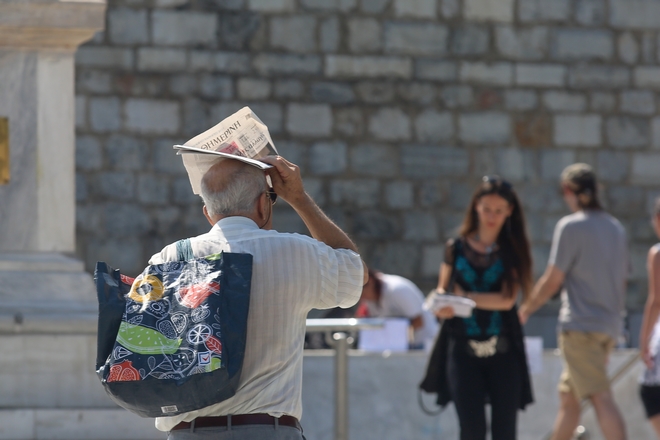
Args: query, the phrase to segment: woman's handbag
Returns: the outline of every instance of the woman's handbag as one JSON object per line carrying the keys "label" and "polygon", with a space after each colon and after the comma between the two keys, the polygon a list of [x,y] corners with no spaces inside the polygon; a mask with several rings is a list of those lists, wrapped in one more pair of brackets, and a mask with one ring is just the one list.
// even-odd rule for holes
{"label": "woman's handbag", "polygon": [[134,281],[102,262],[97,263],[94,277],[99,301],[99,314],[96,369],[101,382],[109,396],[120,406],[143,417],[171,416],[199,409],[222,401],[234,395],[239,382],[245,350],[252,267],[252,256],[248,254],[222,253],[200,258],[192,258],[189,239],[176,243],[180,261],[148,266]]}

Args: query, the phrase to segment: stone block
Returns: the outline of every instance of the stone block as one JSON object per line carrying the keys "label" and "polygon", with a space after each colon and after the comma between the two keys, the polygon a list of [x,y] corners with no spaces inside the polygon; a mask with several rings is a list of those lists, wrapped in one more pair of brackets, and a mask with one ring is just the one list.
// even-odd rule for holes
{"label": "stone block", "polygon": [[304,92],[304,88],[303,84],[300,80],[294,79],[282,79],[275,81],[274,87],[274,93],[275,97],[288,99],[293,98],[301,98]]}
{"label": "stone block", "polygon": [[474,92],[471,86],[457,85],[455,86],[450,86],[444,87],[441,91],[441,97],[443,102],[447,108],[457,108],[470,107],[474,101]]}
{"label": "stone block", "polygon": [[317,19],[310,15],[296,15],[292,16],[275,16],[270,19],[270,45],[274,48],[292,52],[309,53],[315,51],[317,46],[316,35]]}
{"label": "stone block", "polygon": [[558,115],[554,117],[554,141],[559,146],[571,146],[594,147],[600,146],[602,139],[601,131],[602,129],[602,119],[600,115],[569,114],[564,115]]}
{"label": "stone block", "polygon": [[270,81],[264,79],[240,77],[237,81],[237,94],[239,99],[252,100],[262,100],[270,97],[272,87]]}
{"label": "stone block", "polygon": [[557,29],[554,33],[554,39],[552,49],[552,56],[557,59],[566,60],[587,60],[591,59],[604,60],[610,60],[614,54],[614,39],[613,35],[610,31],[604,30],[581,29],[574,28],[570,29]]}
{"label": "stone block", "polygon": [[621,60],[627,64],[631,64],[632,65],[637,63],[639,58],[640,52],[640,48],[638,43],[634,35],[629,32],[627,32],[619,36],[617,43],[619,58]]}
{"label": "stone block", "polygon": [[550,110],[556,112],[564,111],[565,112],[582,112],[586,110],[587,104],[586,98],[583,94],[560,91],[548,91],[543,94],[543,102],[545,107]]}
{"label": "stone block", "polygon": [[607,189],[607,194],[608,210],[617,213],[621,213],[640,212],[645,210],[645,192],[643,188],[637,187],[614,186]]}
{"label": "stone block", "polygon": [[210,127],[217,124],[218,120],[209,120],[209,105],[196,97],[189,95],[183,99],[183,115],[182,134],[188,137],[192,137],[207,130]]}
{"label": "stone block", "polygon": [[114,97],[107,98],[90,98],[89,103],[89,111],[91,128],[98,132],[109,132],[118,130],[121,126],[121,104],[119,99]]}
{"label": "stone block", "polygon": [[526,90],[514,89],[505,91],[504,98],[505,107],[507,110],[522,111],[535,109],[538,105],[538,97],[536,92],[532,90]]}
{"label": "stone block", "polygon": [[335,52],[338,50],[341,39],[340,30],[340,24],[337,17],[332,17],[322,21],[319,30],[319,45],[322,52]]}
{"label": "stone block", "polygon": [[628,68],[624,67],[601,65],[578,65],[572,67],[569,74],[569,85],[573,87],[580,88],[609,89],[613,89],[625,87],[630,84],[630,72]]}
{"label": "stone block", "polygon": [[436,179],[430,179],[423,182],[419,182],[419,197],[418,206],[426,208],[441,206],[446,202],[449,190],[449,186],[448,182],[441,182]]}
{"label": "stone block", "polygon": [[118,172],[102,172],[97,174],[89,183],[95,197],[102,197],[106,200],[121,200],[125,201],[134,199],[135,195],[135,177],[133,172]]}
{"label": "stone block", "polygon": [[416,139],[421,142],[428,143],[435,143],[452,139],[454,134],[454,124],[451,112],[439,112],[433,109],[427,109],[420,113],[415,119],[415,129]]}
{"label": "stone block", "polygon": [[459,116],[459,138],[464,142],[480,145],[487,144],[505,144],[511,140],[511,118],[507,113],[495,112],[482,112],[478,113],[464,113]]}
{"label": "stone block", "polygon": [[446,26],[434,23],[387,22],[384,31],[385,51],[391,53],[411,55],[429,55],[433,56],[444,55],[447,51],[447,44],[449,31]]}
{"label": "stone block", "polygon": [[382,46],[382,29],[379,21],[373,18],[352,18],[347,21],[348,31],[348,46],[351,51],[359,53],[370,52],[380,50]]}
{"label": "stone block", "polygon": [[199,89],[202,96],[206,98],[213,98],[225,100],[233,99],[234,91],[232,78],[230,76],[210,74],[203,74],[199,80]]}
{"label": "stone block", "polygon": [[[309,151],[310,149],[308,145],[293,141],[282,141],[276,140],[276,146],[279,153],[293,163],[300,165],[302,169],[307,169],[309,161]],[[322,179],[309,179],[305,176],[305,187],[307,184],[308,180],[315,180],[322,183]]]}
{"label": "stone block", "polygon": [[435,81],[452,81],[457,79],[458,75],[458,66],[456,62],[439,60],[423,59],[417,59],[415,62],[415,77],[421,79]]}
{"label": "stone block", "polygon": [[440,9],[441,14],[445,18],[452,18],[458,15],[461,9],[459,0],[441,0]]}
{"label": "stone block", "polygon": [[188,205],[199,202],[199,197],[193,193],[190,183],[189,179],[186,175],[185,177],[180,177],[173,180],[171,193],[172,201],[176,204],[184,205]]}
{"label": "stone block", "polygon": [[636,184],[649,184],[656,185],[660,184],[660,173],[657,172],[660,168],[660,153],[633,153],[632,156],[631,179],[631,183]]}
{"label": "stone block", "polygon": [[501,86],[510,86],[513,82],[513,75],[514,71],[512,63],[502,62],[493,63],[477,62],[462,62],[460,65],[460,71],[459,76],[461,81],[478,83]]}
{"label": "stone block", "polygon": [[371,115],[369,122],[369,133],[377,139],[394,141],[397,140],[409,140],[411,137],[411,127],[410,118],[400,108],[390,107],[388,108],[381,108]]}
{"label": "stone block", "polygon": [[547,27],[541,26],[525,29],[520,29],[505,25],[500,25],[495,28],[495,41],[496,47],[500,54],[508,58],[519,60],[535,60],[542,59],[548,51],[549,43],[549,32]]}
{"label": "stone block", "polygon": [[312,145],[309,152],[309,171],[315,175],[335,175],[343,173],[346,171],[348,161],[347,154],[347,145],[342,142],[319,142]]}
{"label": "stone block", "polygon": [[289,12],[294,11],[296,7],[295,0],[248,0],[248,9],[263,13],[268,13]]}
{"label": "stone block", "polygon": [[178,175],[185,174],[185,169],[181,157],[174,154],[172,154],[172,146],[180,142],[179,140],[163,138],[161,138],[154,141],[152,145],[153,152],[152,157],[152,165],[151,169],[157,172],[166,173],[172,175]]}
{"label": "stone block", "polygon": [[571,13],[571,4],[570,0],[520,0],[518,4],[518,16],[521,21],[526,22],[551,21],[560,21],[569,20]]}
{"label": "stone block", "polygon": [[75,125],[76,129],[82,129],[86,128],[87,124],[87,97],[83,95],[76,95],[75,100]]}
{"label": "stone block", "polygon": [[147,134],[173,134],[178,132],[180,128],[180,107],[178,102],[166,100],[129,98],[124,104],[125,128],[132,132]]}
{"label": "stone block", "polygon": [[522,181],[527,176],[524,150],[517,148],[505,148],[498,151],[495,156],[497,173],[505,179],[512,182]]}
{"label": "stone block", "polygon": [[157,45],[178,46],[198,45],[215,46],[217,37],[218,27],[218,20],[216,15],[202,12],[188,11],[177,11],[162,10],[152,12],[152,42]]}
{"label": "stone block", "polygon": [[591,110],[598,112],[609,112],[615,109],[616,103],[616,97],[613,93],[607,92],[592,92],[591,95],[591,101],[590,106]]}
{"label": "stone block", "polygon": [[395,16],[400,17],[409,17],[416,18],[435,19],[437,16],[437,0],[394,0],[393,4]]}
{"label": "stone block", "polygon": [[554,150],[545,150],[541,151],[541,175],[543,179],[556,181],[559,177],[564,168],[576,162],[575,153],[570,150]]}
{"label": "stone block", "polygon": [[306,8],[311,10],[330,11],[337,11],[337,10],[345,12],[351,11],[356,8],[357,4],[357,0],[301,0],[302,6]]}
{"label": "stone block", "polygon": [[365,81],[357,84],[356,89],[357,94],[360,100],[372,104],[382,104],[390,102],[395,98],[395,86],[390,82],[385,82]]}
{"label": "stone block", "polygon": [[379,181],[375,179],[352,179],[350,180],[332,180],[330,187],[330,199],[332,203],[344,206],[351,206],[359,208],[372,208],[380,205],[380,193],[381,185]]}
{"label": "stone block", "polygon": [[353,214],[352,230],[353,235],[360,239],[371,239],[379,241],[385,241],[390,239],[394,236],[399,236],[401,227],[399,226],[400,220],[394,215],[385,214],[374,210],[362,210]]}
{"label": "stone block", "polygon": [[321,72],[321,58],[315,55],[276,54],[267,53],[256,55],[253,60],[253,66],[256,71],[264,76],[281,74],[285,75],[298,74],[317,74]]}
{"label": "stone block", "polygon": [[175,49],[153,48],[146,47],[144,48],[139,48],[137,52],[137,67],[138,71],[147,72],[170,72],[186,70],[188,64],[186,51],[183,49]]}
{"label": "stone block", "polygon": [[412,241],[435,241],[439,240],[438,226],[438,222],[437,218],[434,214],[422,211],[417,211],[413,211],[404,213],[404,239]]}
{"label": "stone block", "polygon": [[465,0],[463,12],[466,20],[481,21],[512,22],[514,18],[514,0]]}
{"label": "stone block", "polygon": [[615,27],[628,30],[631,29],[660,29],[660,23],[657,19],[660,15],[660,2],[653,0],[612,0],[609,2],[610,10],[610,24]]}
{"label": "stone block", "polygon": [[467,149],[450,146],[402,145],[401,150],[401,166],[402,175],[407,178],[416,180],[435,179],[440,175],[455,176],[463,176],[468,173],[470,161]]}
{"label": "stone block", "polygon": [[325,104],[304,104],[292,103],[287,106],[287,119],[286,128],[289,133],[293,135],[306,136],[326,136],[330,135],[333,123],[331,107]]}
{"label": "stone block", "polygon": [[151,225],[150,216],[140,204],[126,203],[109,203],[104,206],[105,216],[105,229],[110,237],[133,237],[140,236],[146,233]]}
{"label": "stone block", "polygon": [[452,28],[450,39],[450,44],[451,52],[458,55],[482,55],[488,51],[490,42],[490,32],[487,27],[480,25],[474,25],[468,24]]}
{"label": "stone block", "polygon": [[435,245],[433,246],[424,246],[422,252],[421,275],[425,277],[437,277],[439,272],[440,265],[444,260],[444,247],[440,245]]}
{"label": "stone block", "polygon": [[[109,168],[117,171],[138,170],[143,170],[152,168],[148,164],[147,158],[149,150],[146,140],[120,134],[114,134],[107,138],[105,152]],[[172,149],[173,143],[170,144],[168,153],[174,156]]]}
{"label": "stone block", "polygon": [[[162,8],[174,8],[182,6],[189,2],[187,0],[155,0],[155,6]],[[224,1],[222,7],[226,4],[230,4],[241,3],[244,1],[242,0],[229,0],[225,2]],[[132,1],[127,2],[130,4],[135,4],[140,2]],[[145,6],[147,5],[142,5]]]}
{"label": "stone block", "polygon": [[394,181],[385,185],[385,202],[388,207],[394,209],[409,209],[413,207],[414,201],[414,188],[412,183],[407,181]]}
{"label": "stone block", "polygon": [[172,94],[184,97],[194,95],[196,94],[197,90],[198,81],[196,76],[187,74],[179,74],[170,76],[169,81],[169,89]]}
{"label": "stone block", "polygon": [[89,92],[97,94],[112,94],[112,88],[113,77],[109,72],[97,70],[79,69],[76,73],[76,90],[79,92]]}
{"label": "stone block", "polygon": [[107,34],[112,43],[122,45],[144,44],[149,42],[147,11],[121,7],[110,9],[107,14]]}
{"label": "stone block", "polygon": [[658,149],[656,148],[660,148],[660,117],[656,117],[651,120],[652,140],[652,147]]}
{"label": "stone block", "polygon": [[647,147],[650,143],[651,139],[650,126],[648,119],[644,118],[626,117],[624,116],[608,117],[606,131],[609,144],[616,148],[624,148]]}
{"label": "stone block", "polygon": [[656,97],[653,92],[646,90],[629,90],[621,93],[620,100],[621,112],[640,115],[652,115],[656,113]]}
{"label": "stone block", "polygon": [[413,82],[411,83],[406,83],[400,84],[397,88],[397,92],[399,99],[410,102],[427,105],[434,103],[437,96],[437,87],[433,84],[417,82]]}
{"label": "stone block", "polygon": [[641,52],[642,60],[646,63],[654,63],[656,59],[655,53],[656,41],[655,42],[656,36],[655,32],[650,31],[642,32],[641,43]]}
{"label": "stone block", "polygon": [[363,12],[373,14],[378,14],[382,12],[386,9],[390,2],[390,0],[360,0],[360,10]]}
{"label": "stone block", "polygon": [[660,67],[644,66],[637,66],[634,70],[634,82],[636,87],[643,88],[656,89],[660,89]]}
{"label": "stone block", "polygon": [[338,108],[335,113],[335,127],[338,133],[350,137],[359,137],[364,131],[365,126],[363,113],[360,108],[345,107],[343,108]]}
{"label": "stone block", "polygon": [[516,64],[515,71],[516,84],[523,86],[550,87],[561,87],[565,85],[567,71],[566,66],[554,64]]}
{"label": "stone block", "polygon": [[628,171],[630,168],[630,156],[628,153],[608,150],[600,150],[597,152],[596,163],[596,172],[599,179],[604,182],[620,182],[625,181],[628,177]]}
{"label": "stone block", "polygon": [[398,149],[393,146],[378,144],[361,144],[350,148],[350,167],[354,174],[377,177],[386,177],[391,178],[397,176],[399,172]]}
{"label": "stone block", "polygon": [[77,136],[76,140],[75,157],[76,170],[94,171],[103,167],[103,154],[101,144],[97,138],[92,136]]}
{"label": "stone block", "polygon": [[132,49],[122,48],[118,48],[103,46],[82,46],[76,51],[75,58],[75,62],[76,66],[85,67],[94,67],[111,68],[127,70],[132,70],[134,65],[134,58]]}
{"label": "stone block", "polygon": [[267,21],[265,16],[256,12],[242,11],[226,12],[218,14],[219,21],[217,41],[225,48],[234,50],[260,52],[265,50],[268,38],[266,22]]}
{"label": "stone block", "polygon": [[365,78],[376,78],[389,77],[403,79],[409,79],[412,75],[412,62],[409,58],[384,56],[356,56],[334,55],[327,55],[325,65],[325,75],[329,77]]}
{"label": "stone block", "polygon": [[577,0],[575,7],[575,17],[578,23],[587,26],[600,26],[605,24],[607,18],[606,5],[605,0]]}
{"label": "stone block", "polygon": [[313,100],[319,102],[323,102],[333,104],[347,104],[355,101],[355,94],[350,84],[334,82],[314,82],[309,87],[309,93]]}
{"label": "stone block", "polygon": [[145,174],[141,173],[137,182],[137,198],[140,203],[147,205],[166,205],[169,200],[169,183],[166,177],[149,174]]}

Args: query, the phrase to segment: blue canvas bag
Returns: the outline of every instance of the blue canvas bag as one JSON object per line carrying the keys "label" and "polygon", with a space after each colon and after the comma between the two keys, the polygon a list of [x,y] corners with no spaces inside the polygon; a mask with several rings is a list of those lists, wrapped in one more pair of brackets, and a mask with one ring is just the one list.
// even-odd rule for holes
{"label": "blue canvas bag", "polygon": [[252,256],[248,254],[222,253],[200,258],[193,258],[189,240],[177,242],[179,261],[148,266],[135,280],[127,277],[103,262],[98,262],[94,275],[99,303],[99,313],[96,370],[104,389],[117,404],[130,411],[144,417],[172,416],[202,408],[222,401],[234,395],[238,386],[245,351],[252,268]]}

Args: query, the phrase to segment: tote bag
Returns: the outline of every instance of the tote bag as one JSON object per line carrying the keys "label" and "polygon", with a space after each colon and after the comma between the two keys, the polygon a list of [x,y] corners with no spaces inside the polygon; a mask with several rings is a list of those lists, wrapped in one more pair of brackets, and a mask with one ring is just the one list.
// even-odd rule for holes
{"label": "tote bag", "polygon": [[103,262],[97,263],[94,277],[99,301],[99,313],[96,370],[104,389],[118,405],[143,417],[171,416],[199,409],[224,400],[234,395],[238,385],[245,351],[252,268],[252,256],[248,254],[222,253],[203,258],[185,259],[192,256],[189,240],[177,243],[180,261],[148,266],[134,281]]}

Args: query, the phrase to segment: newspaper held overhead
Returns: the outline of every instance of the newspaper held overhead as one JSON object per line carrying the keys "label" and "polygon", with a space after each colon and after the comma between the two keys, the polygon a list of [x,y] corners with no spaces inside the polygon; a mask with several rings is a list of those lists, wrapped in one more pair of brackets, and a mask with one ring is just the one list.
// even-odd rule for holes
{"label": "newspaper held overhead", "polygon": [[271,155],[278,155],[269,133],[267,126],[259,119],[249,107],[244,107],[215,126],[189,140],[183,145],[175,145],[174,149],[182,156],[184,165],[188,174],[194,194],[200,194],[202,177],[218,160],[226,158],[236,159],[262,169],[267,169],[271,166],[256,159]]}

